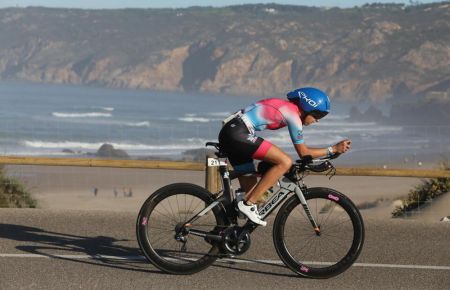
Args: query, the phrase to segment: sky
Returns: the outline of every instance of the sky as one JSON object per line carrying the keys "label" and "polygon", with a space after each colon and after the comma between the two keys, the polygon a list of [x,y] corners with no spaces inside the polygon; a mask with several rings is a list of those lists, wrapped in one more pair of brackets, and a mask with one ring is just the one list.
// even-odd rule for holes
{"label": "sky", "polygon": [[[212,1],[200,0],[0,0],[0,8],[20,6],[19,7],[35,6],[56,7],[93,9],[139,8],[180,8],[192,6],[215,6],[219,7],[223,6],[256,3],[273,3],[297,5],[315,6],[334,7],[347,7],[360,6],[366,3],[370,3],[374,2],[381,3],[401,3],[410,4],[409,0],[405,1],[393,0],[315,0],[313,5],[311,5],[312,0],[271,0],[267,1],[263,0],[216,0]],[[419,0],[413,2],[428,3],[440,1]]]}

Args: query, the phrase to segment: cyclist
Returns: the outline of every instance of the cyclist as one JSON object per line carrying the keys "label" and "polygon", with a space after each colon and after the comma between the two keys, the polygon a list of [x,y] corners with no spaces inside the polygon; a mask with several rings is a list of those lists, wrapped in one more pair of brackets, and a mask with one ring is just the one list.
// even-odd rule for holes
{"label": "cyclist", "polygon": [[296,151],[300,157],[309,155],[314,158],[347,152],[351,146],[351,140],[345,140],[326,148],[311,148],[306,145],[303,138],[303,126],[309,126],[327,115],[330,111],[330,102],[328,96],[317,88],[306,87],[293,90],[287,94],[287,100],[275,98],[263,99],[237,112],[224,120],[222,129],[219,134],[219,142],[222,149],[227,155],[235,171],[248,172],[255,171],[254,160],[262,160],[274,164],[261,178],[258,183],[256,177],[239,176],[239,181],[246,194],[244,200],[238,203],[239,210],[255,223],[265,226],[266,222],[260,219],[256,205],[263,194],[282,176],[289,170],[292,164],[291,157],[275,145],[264,139],[255,135],[255,131],[270,130],[276,130],[287,126]]}

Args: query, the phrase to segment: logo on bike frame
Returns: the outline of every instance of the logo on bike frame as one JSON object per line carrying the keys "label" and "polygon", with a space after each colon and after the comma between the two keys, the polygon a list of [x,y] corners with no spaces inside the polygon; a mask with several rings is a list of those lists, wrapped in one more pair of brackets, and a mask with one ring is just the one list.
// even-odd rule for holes
{"label": "logo on bike frame", "polygon": [[282,197],[288,193],[290,192],[287,190],[281,190],[276,194],[275,194],[271,200],[259,211],[259,215],[263,216],[265,214],[275,205],[282,199]]}

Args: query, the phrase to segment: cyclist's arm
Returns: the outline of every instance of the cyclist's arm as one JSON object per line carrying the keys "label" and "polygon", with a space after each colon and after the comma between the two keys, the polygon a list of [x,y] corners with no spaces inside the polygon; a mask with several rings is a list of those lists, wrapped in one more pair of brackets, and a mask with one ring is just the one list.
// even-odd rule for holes
{"label": "cyclist's arm", "polygon": [[[327,156],[328,153],[326,148],[311,148],[306,145],[303,138],[303,133],[301,125],[299,126],[294,123],[290,123],[288,126],[289,128],[291,139],[293,143],[297,153],[301,159],[302,156],[310,155],[314,158],[323,157],[323,156]],[[333,153],[335,152],[333,148]]]}
{"label": "cyclist's arm", "polygon": [[[300,157],[309,155],[315,158],[323,157],[328,155],[328,148],[312,148],[307,146],[304,141],[303,134],[303,128],[301,120],[297,112],[285,108],[281,110],[281,111],[285,118],[286,118],[287,124],[291,138],[297,153]],[[332,146],[331,147],[332,154],[339,153],[344,153],[351,148],[350,147],[351,141],[349,140],[344,140]]]}
{"label": "cyclist's arm", "polygon": [[[322,157],[328,155],[328,151],[327,148],[312,148],[308,147],[304,142],[300,144],[294,144],[294,146],[297,152],[300,157],[308,155],[310,155],[314,158]],[[339,153],[341,154],[347,152],[351,147],[351,140],[347,139],[345,139],[336,144],[332,146],[331,145],[332,154]]]}
{"label": "cyclist's arm", "polygon": [[[308,147],[304,142],[300,144],[294,144],[295,149],[299,157],[310,155],[311,156],[314,158],[318,158],[320,157],[327,156],[327,148],[314,148]],[[334,146],[332,146],[333,150],[333,154],[334,153],[336,152]]]}

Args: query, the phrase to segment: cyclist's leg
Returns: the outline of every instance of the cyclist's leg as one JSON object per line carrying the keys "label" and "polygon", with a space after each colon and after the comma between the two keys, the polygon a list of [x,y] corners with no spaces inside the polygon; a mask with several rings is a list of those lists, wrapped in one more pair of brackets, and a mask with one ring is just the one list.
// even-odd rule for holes
{"label": "cyclist's leg", "polygon": [[[244,123],[239,120],[235,119],[232,120],[224,126],[219,134],[219,142],[222,150],[226,152],[229,160],[235,171],[247,173],[248,172],[254,172],[255,168],[252,157],[253,153],[257,150],[258,146],[251,143],[248,139],[250,133]],[[244,176],[238,178],[241,188],[247,193],[253,189],[257,182],[256,177]]]}
{"label": "cyclist's leg", "polygon": [[257,183],[257,178],[254,176],[240,176],[242,177],[238,177],[239,183],[242,189],[247,193],[248,193],[254,188]]}
{"label": "cyclist's leg", "polygon": [[241,185],[247,193],[246,200],[252,203],[257,203],[263,193],[273,185],[292,165],[292,161],[290,157],[279,148],[262,138],[250,133],[244,123],[239,120],[232,120],[223,127],[219,135],[219,140],[221,147],[228,155],[230,161],[236,171],[247,172],[251,172],[255,170],[253,162],[254,159],[266,161],[274,165],[273,167],[266,172],[259,182],[255,179],[240,179]]}
{"label": "cyclist's leg", "polygon": [[276,181],[288,171],[292,165],[292,161],[291,157],[275,145],[272,144],[264,140],[264,143],[260,146],[267,146],[271,145],[264,154],[264,156],[255,156],[255,158],[264,160],[274,165],[265,173],[255,187],[247,196],[247,201],[254,204],[258,202],[261,197],[270,187],[274,185]]}

